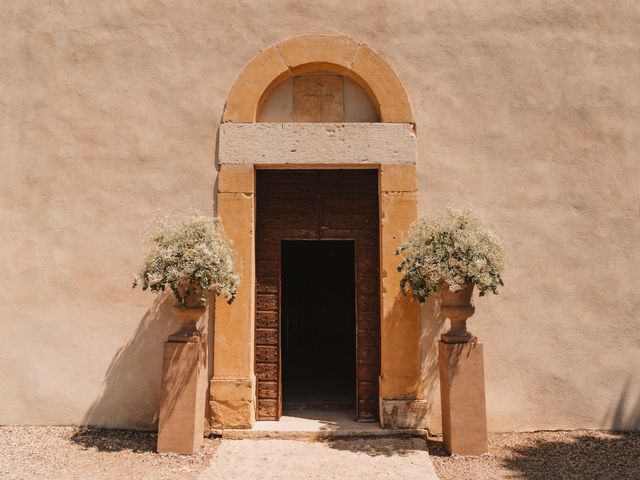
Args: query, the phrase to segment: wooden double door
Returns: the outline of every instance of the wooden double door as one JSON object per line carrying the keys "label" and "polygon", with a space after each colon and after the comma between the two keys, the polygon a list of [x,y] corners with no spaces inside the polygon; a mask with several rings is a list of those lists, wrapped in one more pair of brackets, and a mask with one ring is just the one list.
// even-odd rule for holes
{"label": "wooden double door", "polygon": [[[291,394],[306,375],[307,386],[319,388],[306,399],[311,402],[323,392],[330,392],[334,386],[353,396],[350,401],[358,420],[378,420],[378,380],[380,369],[380,295],[378,170],[257,170],[256,175],[256,296],[255,368],[257,383],[257,419],[276,420],[282,415],[283,403],[292,400]],[[351,376],[354,388],[338,386]]]}

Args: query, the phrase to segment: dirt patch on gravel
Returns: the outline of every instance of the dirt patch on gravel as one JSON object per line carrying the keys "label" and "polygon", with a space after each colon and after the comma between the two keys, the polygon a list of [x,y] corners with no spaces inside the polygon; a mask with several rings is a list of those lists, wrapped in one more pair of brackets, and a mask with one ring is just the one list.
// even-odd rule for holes
{"label": "dirt patch on gravel", "polygon": [[552,431],[541,432],[492,434],[489,438],[489,453],[478,457],[447,456],[441,442],[441,438],[431,437],[429,441],[429,450],[440,480],[477,480],[500,479],[544,480],[555,479],[640,479],[640,432],[615,432],[582,430],[580,431]]}
{"label": "dirt patch on gravel", "polygon": [[157,434],[149,432],[69,427],[41,427],[5,426],[0,428],[0,478],[6,480],[39,479],[105,479],[126,478],[163,480],[174,479],[194,479],[205,468],[220,442],[216,439],[205,439],[204,447],[195,455],[160,454],[155,453]]}

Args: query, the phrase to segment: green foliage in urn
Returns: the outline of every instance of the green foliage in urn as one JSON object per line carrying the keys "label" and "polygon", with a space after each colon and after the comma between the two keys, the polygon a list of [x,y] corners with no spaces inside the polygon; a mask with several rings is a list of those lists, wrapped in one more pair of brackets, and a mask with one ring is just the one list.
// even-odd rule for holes
{"label": "green foliage in urn", "polygon": [[149,289],[157,293],[163,291],[168,286],[181,305],[195,306],[204,304],[208,293],[212,291],[224,296],[229,304],[234,300],[239,282],[239,277],[235,270],[234,257],[230,242],[225,236],[219,219],[194,211],[156,216],[148,227],[147,236],[149,247],[141,270],[134,278],[133,286],[142,285],[143,290]]}
{"label": "green foliage in urn", "polygon": [[446,284],[452,292],[460,290],[465,284],[474,283],[478,288],[481,297],[489,290],[496,294],[499,286],[503,286],[502,274],[506,263],[506,254],[504,245],[494,232],[483,224],[475,213],[467,209],[461,210],[449,206],[444,213],[431,217],[422,218],[412,225],[407,240],[400,245],[396,252],[403,259],[397,270],[403,274],[400,284],[402,291],[407,295],[409,287],[417,300],[424,302],[429,295],[437,291],[440,286]]}

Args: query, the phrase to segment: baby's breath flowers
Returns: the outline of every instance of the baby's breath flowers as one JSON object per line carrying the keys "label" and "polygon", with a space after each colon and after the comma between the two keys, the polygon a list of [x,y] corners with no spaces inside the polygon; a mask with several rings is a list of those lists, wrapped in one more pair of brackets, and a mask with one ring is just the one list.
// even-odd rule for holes
{"label": "baby's breath flowers", "polygon": [[451,292],[461,290],[467,282],[477,285],[481,297],[489,290],[496,294],[498,286],[503,286],[502,274],[506,263],[505,247],[493,231],[483,225],[475,213],[467,209],[461,210],[449,206],[444,213],[433,217],[420,219],[412,225],[407,240],[400,245],[396,252],[403,259],[397,270],[403,273],[400,285],[405,295],[410,287],[415,298],[422,302],[441,285],[446,284]]}
{"label": "baby's breath flowers", "polygon": [[156,216],[149,226],[147,233],[147,240],[150,246],[141,270],[134,278],[133,288],[141,283],[143,290],[149,289],[157,293],[164,290],[167,285],[181,305],[201,305],[205,303],[207,293],[213,291],[225,297],[229,304],[235,299],[239,278],[235,270],[233,254],[230,243],[225,236],[219,219],[205,215],[196,211]]}

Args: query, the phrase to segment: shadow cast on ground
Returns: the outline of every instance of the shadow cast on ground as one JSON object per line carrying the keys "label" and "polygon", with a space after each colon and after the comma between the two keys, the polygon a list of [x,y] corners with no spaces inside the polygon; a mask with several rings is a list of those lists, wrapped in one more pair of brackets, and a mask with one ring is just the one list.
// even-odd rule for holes
{"label": "shadow cast on ground", "polygon": [[504,467],[526,480],[546,480],[553,477],[567,479],[637,479],[640,472],[640,432],[594,432],[581,434],[560,440],[549,441],[541,438],[535,439],[532,444],[512,447],[509,456],[501,461]]}
{"label": "shadow cast on ground", "polygon": [[75,433],[71,436],[71,441],[79,445],[84,449],[95,449],[102,452],[118,452],[127,450],[136,453],[156,452],[157,435],[155,432],[124,430],[110,429],[94,427],[79,427]]}
{"label": "shadow cast on ground", "polygon": [[384,456],[388,457],[401,456],[407,456],[413,453],[420,452],[428,452],[427,444],[425,439],[408,435],[404,436],[400,436],[376,438],[377,437],[355,437],[346,439],[334,438],[323,439],[322,442],[333,449],[341,450],[359,453],[363,453],[370,456]]}
{"label": "shadow cast on ground", "polygon": [[427,438],[427,443],[429,454],[436,457],[448,457],[450,456],[445,447],[443,441],[439,440],[435,440],[431,438]]}

